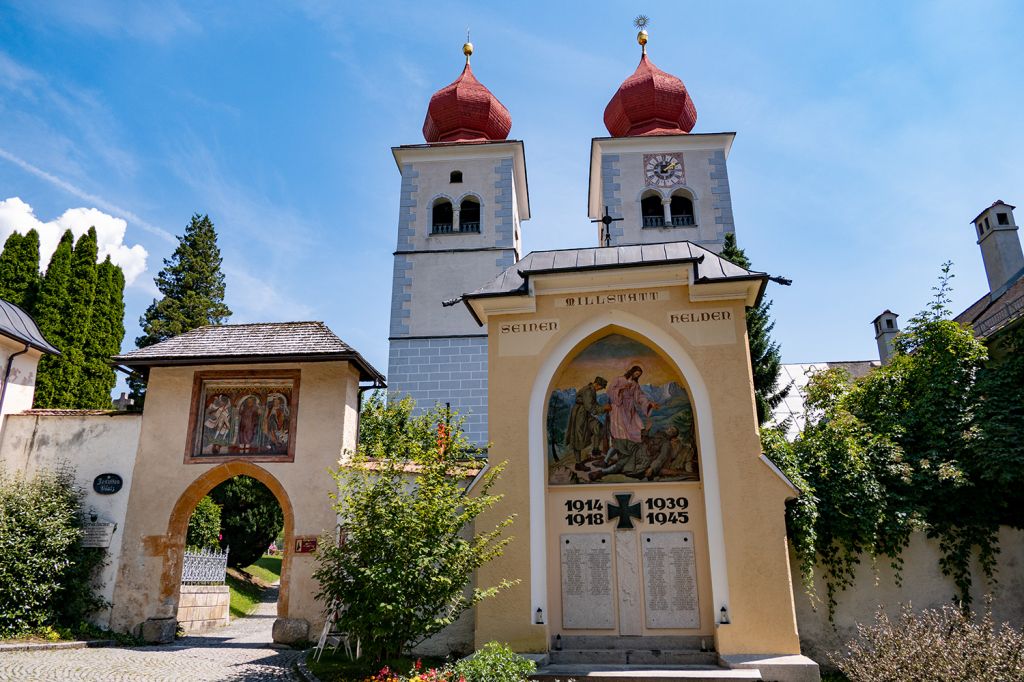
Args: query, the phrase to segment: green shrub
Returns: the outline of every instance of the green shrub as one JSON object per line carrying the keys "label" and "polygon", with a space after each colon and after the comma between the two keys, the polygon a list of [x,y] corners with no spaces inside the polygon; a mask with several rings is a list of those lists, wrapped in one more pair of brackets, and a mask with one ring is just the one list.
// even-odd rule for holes
{"label": "green shrub", "polygon": [[221,525],[221,509],[210,496],[205,496],[200,500],[189,519],[186,543],[188,547],[205,548],[214,548],[219,547],[219,540]]}
{"label": "green shrub", "polygon": [[996,627],[989,607],[981,618],[952,605],[916,613],[905,604],[895,622],[879,609],[874,625],[858,625],[858,638],[848,644],[846,652],[830,654],[831,661],[853,682],[914,682],[926,680],[968,682],[1024,680],[1024,636],[1005,623]]}
{"label": "green shrub", "polygon": [[467,682],[522,682],[535,672],[536,664],[532,661],[516,654],[508,645],[495,642],[490,642],[472,656],[458,662],[455,666],[456,675],[464,677]]}
{"label": "green shrub", "polygon": [[95,594],[93,582],[96,570],[104,564],[105,552],[102,548],[82,548],[79,543],[83,521],[81,511],[82,492],[74,485],[73,471],[42,471],[32,479],[0,473],[0,577],[0,638],[16,637],[47,626],[74,626],[91,613],[107,605]]}

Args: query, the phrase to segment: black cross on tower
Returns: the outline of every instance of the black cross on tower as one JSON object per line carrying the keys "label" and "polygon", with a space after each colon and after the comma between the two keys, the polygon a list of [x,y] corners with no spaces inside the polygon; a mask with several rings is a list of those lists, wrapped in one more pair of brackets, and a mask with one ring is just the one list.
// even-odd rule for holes
{"label": "black cross on tower", "polygon": [[641,519],[641,503],[630,504],[632,493],[622,493],[614,495],[619,504],[609,503],[608,508],[608,514],[609,520],[618,518],[618,523],[615,529],[633,529],[632,518]]}
{"label": "black cross on tower", "polygon": [[599,219],[590,221],[593,223],[602,223],[600,238],[600,246],[611,246],[610,229],[611,223],[624,220],[621,218],[612,218],[609,213],[607,204],[606,206],[603,217]]}

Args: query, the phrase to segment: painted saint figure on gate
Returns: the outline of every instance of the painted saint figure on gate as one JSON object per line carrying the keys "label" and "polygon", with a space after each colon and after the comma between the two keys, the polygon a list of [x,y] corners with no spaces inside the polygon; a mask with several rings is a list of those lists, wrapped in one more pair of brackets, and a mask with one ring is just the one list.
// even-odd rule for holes
{"label": "painted saint figure on gate", "polygon": [[259,457],[287,456],[292,442],[294,425],[293,380],[201,379],[200,400],[191,457],[252,456]]}
{"label": "painted saint figure on gate", "polygon": [[[555,380],[548,402],[549,480],[551,484],[580,484],[600,482],[665,481],[700,480],[692,405],[684,385],[677,372],[656,352],[637,341],[619,334],[611,334],[591,344],[566,365]],[[613,376],[610,384],[603,376]]]}

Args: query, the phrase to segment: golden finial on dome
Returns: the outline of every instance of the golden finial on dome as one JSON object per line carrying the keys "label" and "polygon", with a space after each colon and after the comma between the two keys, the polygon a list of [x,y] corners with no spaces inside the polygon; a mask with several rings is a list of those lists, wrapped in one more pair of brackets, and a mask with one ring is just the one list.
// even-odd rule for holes
{"label": "golden finial on dome", "polygon": [[466,58],[466,64],[468,65],[470,62],[470,58],[473,53],[473,45],[470,41],[470,32],[468,28],[467,29],[466,41],[463,46],[463,52]]}
{"label": "golden finial on dome", "polygon": [[645,30],[649,23],[649,18],[645,15],[638,15],[634,20],[634,26],[639,29],[637,36],[637,42],[642,46],[642,54],[646,54],[646,45],[648,41],[648,32]]}

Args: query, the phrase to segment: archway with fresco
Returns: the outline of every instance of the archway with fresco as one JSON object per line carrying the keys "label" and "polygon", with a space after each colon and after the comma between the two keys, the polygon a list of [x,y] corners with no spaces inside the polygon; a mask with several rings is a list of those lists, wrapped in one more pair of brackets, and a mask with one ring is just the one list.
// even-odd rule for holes
{"label": "archway with fresco", "polygon": [[552,632],[563,635],[664,636],[710,636],[714,624],[705,507],[695,413],[689,390],[678,367],[651,343],[625,329],[609,328],[587,338],[569,353],[552,380],[546,400],[547,519],[548,585],[559,586],[560,598],[550,600]]}

